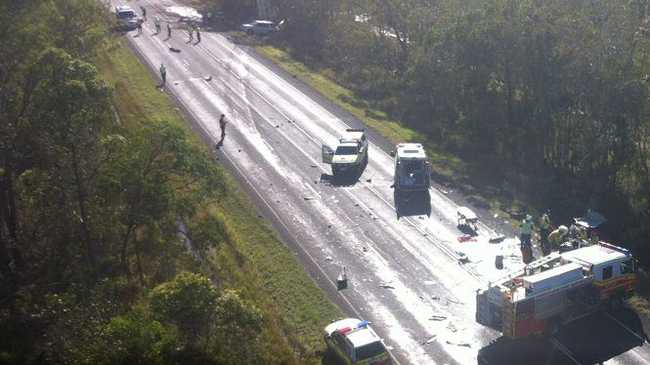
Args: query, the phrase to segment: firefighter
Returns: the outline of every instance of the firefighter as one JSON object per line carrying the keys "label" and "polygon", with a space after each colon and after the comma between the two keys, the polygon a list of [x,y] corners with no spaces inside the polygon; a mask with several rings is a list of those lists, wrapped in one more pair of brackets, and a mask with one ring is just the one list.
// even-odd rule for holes
{"label": "firefighter", "polygon": [[547,240],[552,250],[559,250],[560,245],[564,242],[566,236],[569,231],[569,230],[566,226],[562,225],[555,230],[550,233]]}
{"label": "firefighter", "polygon": [[520,233],[520,239],[522,255],[524,263],[527,264],[532,261],[533,258],[531,242],[531,236],[533,228],[532,217],[528,214],[522,221],[519,227]]}
{"label": "firefighter", "polygon": [[539,226],[540,241],[541,245],[542,252],[544,256],[548,255],[551,251],[551,248],[549,244],[548,237],[551,227],[551,222],[548,210],[540,217]]}

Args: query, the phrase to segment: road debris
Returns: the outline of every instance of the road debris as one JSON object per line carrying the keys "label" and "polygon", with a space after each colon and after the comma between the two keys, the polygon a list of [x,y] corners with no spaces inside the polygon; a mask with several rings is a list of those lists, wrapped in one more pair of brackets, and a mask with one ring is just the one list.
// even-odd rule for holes
{"label": "road debris", "polygon": [[489,243],[499,243],[505,240],[506,236],[502,234],[492,237],[489,239]]}
{"label": "road debris", "polygon": [[471,235],[467,234],[463,234],[465,235],[462,235],[457,238],[459,243],[460,241],[461,243],[465,242],[475,242],[477,241],[475,237]]}
{"label": "road debris", "polygon": [[312,197],[303,197],[303,199],[306,201],[313,200],[316,198]]}
{"label": "road debris", "polygon": [[458,346],[471,348],[471,345],[468,343],[460,343],[454,342],[447,340],[446,343],[450,345],[453,345]]}
{"label": "road debris", "polygon": [[395,287],[388,284],[380,284],[379,286],[380,288],[389,289],[395,289]]}
{"label": "road debris", "polygon": [[339,290],[346,289],[348,285],[348,280],[345,266],[343,266],[343,270],[342,271],[337,278],[337,289]]}
{"label": "road debris", "polygon": [[313,164],[309,166],[312,168],[316,168],[319,166],[315,165],[313,165]]}
{"label": "road debris", "polygon": [[443,321],[447,319],[447,317],[442,315],[432,315],[429,319],[429,320],[436,321]]}
{"label": "road debris", "polygon": [[333,261],[333,258],[331,256],[327,256],[325,259],[326,261],[331,262]]}
{"label": "road debris", "polygon": [[466,254],[465,254],[461,252],[457,252],[459,256],[458,258],[458,262],[461,264],[465,264],[470,262],[470,261]]}
{"label": "road debris", "polygon": [[204,77],[204,80],[208,82],[212,80],[212,76],[210,75],[206,77]]}
{"label": "road debris", "polygon": [[434,335],[432,336],[426,340],[421,343],[422,345],[429,344],[435,341],[435,340],[437,336],[438,335]]}

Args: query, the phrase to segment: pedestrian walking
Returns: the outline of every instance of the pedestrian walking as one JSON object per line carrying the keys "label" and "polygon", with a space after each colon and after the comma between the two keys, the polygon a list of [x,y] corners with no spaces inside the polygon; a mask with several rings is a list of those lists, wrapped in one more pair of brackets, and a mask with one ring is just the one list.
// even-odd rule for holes
{"label": "pedestrian walking", "polygon": [[142,16],[145,21],[147,20],[146,9],[144,6],[139,7],[141,8]]}
{"label": "pedestrian walking", "polygon": [[162,83],[161,82],[161,87],[164,87],[166,84],[166,69],[164,65],[164,64],[161,63],[160,68],[160,72]]}
{"label": "pedestrian walking", "polygon": [[201,42],[201,38],[200,27],[197,26],[196,28],[197,44]]}
{"label": "pedestrian walking", "polygon": [[138,22],[137,27],[137,31],[138,35],[142,34],[142,22]]}
{"label": "pedestrian walking", "polygon": [[225,137],[226,134],[225,131],[227,123],[226,119],[224,114],[221,114],[219,121],[219,125],[221,130],[221,141],[223,141]]}
{"label": "pedestrian walking", "polygon": [[193,40],[193,30],[192,26],[189,26],[188,28],[189,38],[188,43],[191,43]]}
{"label": "pedestrian walking", "polygon": [[171,38],[172,34],[172,29],[169,23],[167,23],[167,35],[168,33],[167,37],[168,39]]}

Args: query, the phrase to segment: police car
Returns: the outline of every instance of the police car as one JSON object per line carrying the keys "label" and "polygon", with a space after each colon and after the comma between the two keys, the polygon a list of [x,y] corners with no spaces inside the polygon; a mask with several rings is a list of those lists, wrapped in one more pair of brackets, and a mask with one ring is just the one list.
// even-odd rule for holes
{"label": "police car", "polygon": [[346,129],[346,132],[338,139],[335,148],[324,144],[322,147],[322,156],[323,162],[332,165],[332,172],[335,177],[340,174],[356,172],[360,174],[368,161],[368,142],[364,129]]}
{"label": "police car", "polygon": [[329,349],[330,349],[347,364],[358,365],[385,365],[392,364],[391,359],[382,341],[370,326],[368,322],[353,318],[346,318],[332,323],[325,327],[325,341]]}

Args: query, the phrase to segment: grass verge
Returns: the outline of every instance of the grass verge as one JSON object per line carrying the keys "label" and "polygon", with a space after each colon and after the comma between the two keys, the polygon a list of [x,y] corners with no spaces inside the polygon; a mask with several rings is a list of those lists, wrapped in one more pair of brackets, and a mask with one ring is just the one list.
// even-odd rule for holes
{"label": "grass verge", "polygon": [[[207,267],[227,287],[238,289],[244,297],[251,300],[264,311],[266,320],[265,337],[266,344],[277,357],[274,362],[288,364],[295,363],[320,364],[320,354],[324,349],[321,333],[323,327],[333,319],[342,316],[340,309],[327,299],[323,291],[319,289],[290,251],[280,241],[269,224],[258,215],[254,206],[245,193],[241,190],[233,177],[224,172],[228,194],[225,198],[211,205],[209,210],[224,224],[228,233],[228,241],[218,246],[210,255]],[[202,140],[194,134],[180,112],[167,95],[156,88],[156,82],[121,38],[109,43],[104,51],[98,55],[96,62],[103,77],[114,89],[114,103],[121,122],[126,127],[148,121],[167,121],[181,126],[191,134],[197,144],[203,144]]]}

